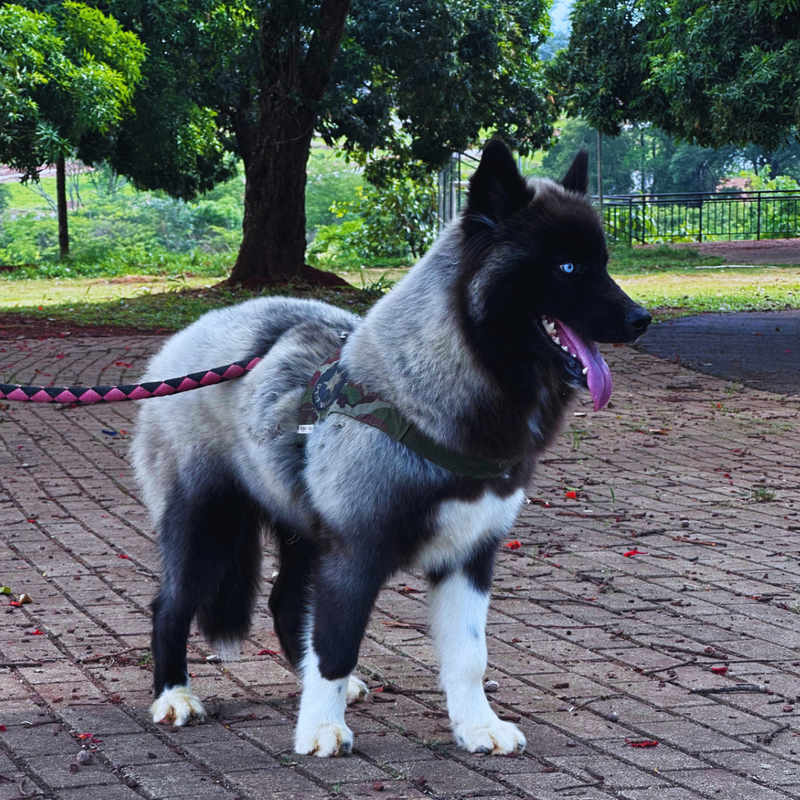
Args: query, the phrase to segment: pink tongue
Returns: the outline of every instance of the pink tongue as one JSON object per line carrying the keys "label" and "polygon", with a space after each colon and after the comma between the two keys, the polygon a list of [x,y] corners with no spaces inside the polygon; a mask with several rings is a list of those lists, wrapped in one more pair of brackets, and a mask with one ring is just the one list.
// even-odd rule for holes
{"label": "pink tongue", "polygon": [[576,354],[578,359],[589,370],[586,375],[588,387],[594,402],[594,410],[598,411],[604,407],[611,397],[613,386],[610,370],[594,342],[583,338],[559,320],[553,319],[560,340],[568,349],[570,353]]}

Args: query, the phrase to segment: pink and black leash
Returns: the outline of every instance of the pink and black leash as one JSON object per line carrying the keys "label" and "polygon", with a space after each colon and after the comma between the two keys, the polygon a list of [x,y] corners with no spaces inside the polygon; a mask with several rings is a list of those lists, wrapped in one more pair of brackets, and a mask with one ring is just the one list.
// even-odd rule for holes
{"label": "pink and black leash", "polygon": [[0,400],[43,403],[82,404],[107,403],[167,396],[225,382],[241,377],[254,368],[262,360],[256,357],[249,360],[235,362],[224,366],[163,381],[154,381],[137,384],[87,387],[80,386],[60,387],[42,387],[0,383]]}

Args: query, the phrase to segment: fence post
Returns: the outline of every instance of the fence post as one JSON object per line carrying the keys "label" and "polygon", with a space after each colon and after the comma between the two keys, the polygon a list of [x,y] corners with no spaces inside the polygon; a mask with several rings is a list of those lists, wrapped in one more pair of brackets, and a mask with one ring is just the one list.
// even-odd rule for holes
{"label": "fence post", "polygon": [[700,197],[699,220],[698,242],[702,242],[703,218],[703,197],[701,193]]}
{"label": "fence post", "polygon": [[632,248],[633,230],[633,204],[632,197],[629,197],[629,212],[628,216],[629,238],[629,248]]}
{"label": "fence post", "polygon": [[760,240],[761,226],[761,191],[759,191],[757,198],[757,240]]}
{"label": "fence post", "polygon": [[641,244],[645,244],[645,227],[646,205],[646,196],[643,192],[642,197],[642,208],[641,231]]}

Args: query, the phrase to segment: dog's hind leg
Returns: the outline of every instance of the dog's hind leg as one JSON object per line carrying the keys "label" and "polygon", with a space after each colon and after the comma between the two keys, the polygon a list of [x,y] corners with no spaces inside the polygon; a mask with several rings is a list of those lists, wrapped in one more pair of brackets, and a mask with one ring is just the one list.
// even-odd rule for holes
{"label": "dog's hind leg", "polygon": [[488,703],[483,689],[483,678],[487,664],[485,625],[488,611],[491,580],[496,545],[493,541],[477,550],[468,562],[457,569],[430,576],[431,590],[429,596],[431,630],[440,660],[440,682],[446,694],[447,706],[457,744],[468,751],[502,755],[523,751],[526,739],[514,724],[499,719]]}
{"label": "dog's hind leg", "polygon": [[359,648],[373,604],[387,571],[364,549],[339,553],[335,549],[321,557],[314,571],[312,582],[313,594],[304,640],[304,650],[300,665],[303,686],[295,740],[295,752],[325,757],[343,755],[352,751],[353,735],[345,722],[344,715],[348,694],[361,694],[361,682],[350,675],[356,667]]}
{"label": "dog's hind leg", "polygon": [[192,718],[202,719],[206,714],[199,699],[192,693],[187,669],[186,648],[192,619],[199,612],[199,620],[206,633],[222,641],[243,636],[246,632],[259,578],[259,545],[260,517],[251,500],[232,483],[227,483],[221,471],[204,470],[207,481],[196,474],[173,487],[159,525],[159,532],[163,563],[162,588],[152,604],[153,614],[152,652],[154,663],[154,683],[156,699],[151,708],[154,721],[183,725]]}
{"label": "dog's hind leg", "polygon": [[279,570],[271,591],[268,603],[273,617],[274,627],[285,655],[293,666],[298,667],[301,661],[304,645],[305,620],[309,609],[311,589],[310,584],[312,571],[315,563],[316,549],[314,545],[294,532],[275,526],[279,552]]}

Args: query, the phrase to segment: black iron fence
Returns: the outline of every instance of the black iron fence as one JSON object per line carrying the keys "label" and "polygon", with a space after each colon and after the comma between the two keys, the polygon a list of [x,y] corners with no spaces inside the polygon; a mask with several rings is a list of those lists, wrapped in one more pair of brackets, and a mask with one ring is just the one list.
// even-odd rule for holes
{"label": "black iron fence", "polygon": [[469,178],[477,167],[480,160],[466,153],[453,153],[447,165],[438,174],[438,223],[440,231],[451,220],[458,215],[466,200],[466,194]]}
{"label": "black iron fence", "polygon": [[[792,238],[800,235],[800,190],[737,191],[677,194],[626,195],[604,196],[602,211],[606,232],[610,240],[629,245],[651,243],[773,238]],[[469,177],[477,167],[478,159],[468,154],[454,153],[446,167],[440,171],[438,179],[438,216],[440,229],[459,213],[465,202]]]}
{"label": "black iron fence", "polygon": [[800,235],[800,192],[793,190],[772,190],[768,191],[729,191],[709,193],[605,196],[603,204],[603,216],[607,234],[611,240],[631,245],[649,243],[774,238],[791,238]]}

